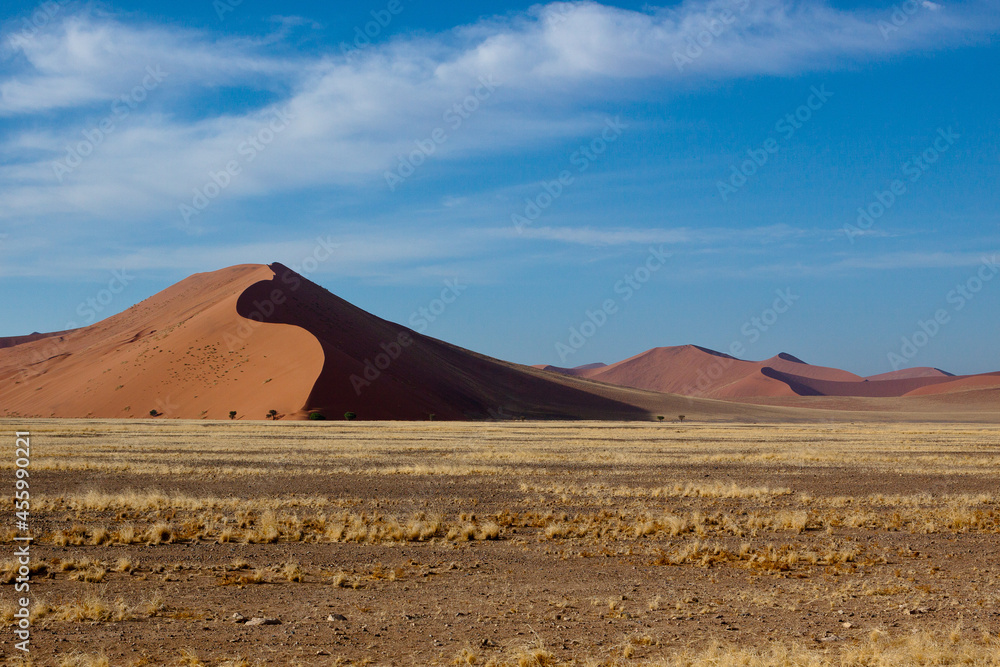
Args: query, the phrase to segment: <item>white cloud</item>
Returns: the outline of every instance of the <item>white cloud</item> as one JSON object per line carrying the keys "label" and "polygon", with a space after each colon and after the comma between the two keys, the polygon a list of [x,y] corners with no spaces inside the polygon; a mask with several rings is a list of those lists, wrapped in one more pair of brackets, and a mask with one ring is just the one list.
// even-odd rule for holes
{"label": "white cloud", "polygon": [[[180,225],[179,207],[231,160],[241,160],[238,147],[265,126],[268,109],[199,113],[203,93],[222,87],[243,86],[266,93],[270,106],[290,109],[295,121],[232,180],[213,205],[316,187],[360,187],[388,194],[381,175],[441,127],[449,137],[428,160],[437,162],[534,146],[557,137],[578,136],[599,128],[604,119],[587,106],[590,102],[647,95],[645,82],[682,82],[686,86],[714,80],[833,67],[902,50],[936,48],[993,30],[997,21],[975,8],[914,15],[901,38],[885,41],[876,28],[874,14],[838,10],[821,3],[782,0],[690,0],[676,7],[638,12],[588,2],[548,4],[509,19],[490,19],[436,36],[400,38],[345,59],[337,49],[318,55],[273,56],[272,39],[221,39],[205,32],[129,22],[89,11],[65,16],[26,41],[4,35],[9,57],[0,71],[0,117],[32,119],[9,132],[0,147],[9,158],[0,168],[1,220],[12,226],[71,225],[97,220],[111,233],[133,226],[137,220]],[[161,67],[169,77],[113,129],[60,184],[52,166],[108,116],[112,101],[141,83],[147,66]],[[480,86],[481,77],[494,77],[500,86],[459,128],[453,128],[445,114]],[[728,9],[733,21],[689,64],[679,68],[674,57]],[[279,32],[302,20],[281,20]]]}
{"label": "white cloud", "polygon": [[704,278],[745,279],[775,278],[790,279],[821,278],[840,278],[877,271],[927,270],[942,269],[975,268],[983,265],[985,259],[995,262],[998,255],[995,250],[980,252],[956,251],[930,252],[896,252],[837,258],[833,257],[817,258],[807,261],[782,259],[754,265],[717,263],[686,267],[675,276],[679,279],[696,280]]}
{"label": "white cloud", "polygon": [[514,226],[489,230],[491,234],[501,237],[554,241],[566,243],[596,246],[606,246],[640,244],[713,244],[741,244],[751,241],[765,243],[806,237],[814,233],[784,225],[775,225],[747,229],[725,228],[691,228],[685,227],[669,229],[641,228],[606,228],[596,229],[588,227],[523,227],[519,232]]}
{"label": "white cloud", "polygon": [[243,40],[217,40],[203,33],[169,27],[126,24],[112,18],[86,12],[69,16],[27,38],[15,30],[3,36],[3,43],[11,58],[11,67],[0,82],[0,117],[71,108],[83,108],[99,103],[110,104],[112,99],[126,93],[141,82],[148,67],[161,67],[170,75],[176,96],[194,87],[206,88],[250,82],[266,86],[269,78],[279,78],[292,73],[300,64],[255,53],[254,43]]}
{"label": "white cloud", "polygon": [[932,269],[965,267],[981,265],[985,257],[995,257],[995,253],[975,252],[896,252],[864,257],[854,257],[842,260],[833,264],[831,268],[836,270],[845,269],[849,270],[858,269],[893,270],[914,269]]}

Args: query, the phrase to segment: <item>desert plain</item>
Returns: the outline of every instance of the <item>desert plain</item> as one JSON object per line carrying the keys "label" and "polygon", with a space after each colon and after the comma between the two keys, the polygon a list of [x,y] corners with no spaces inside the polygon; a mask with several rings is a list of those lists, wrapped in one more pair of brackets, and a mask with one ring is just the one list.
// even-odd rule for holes
{"label": "desert plain", "polygon": [[[1000,662],[998,568],[1000,428],[994,424],[850,421],[842,415],[835,420],[795,423],[593,421],[377,422],[2,419],[2,431],[31,431],[32,647],[30,663],[13,649],[15,559],[1,558],[3,658],[10,665],[728,665],[994,665]],[[15,530],[4,529],[4,549],[13,554]]]}

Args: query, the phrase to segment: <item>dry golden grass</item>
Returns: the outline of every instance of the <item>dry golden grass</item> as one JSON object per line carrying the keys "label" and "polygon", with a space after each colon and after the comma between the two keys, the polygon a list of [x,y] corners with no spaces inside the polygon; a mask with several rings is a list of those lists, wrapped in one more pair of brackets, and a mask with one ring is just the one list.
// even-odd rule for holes
{"label": "dry golden grass", "polygon": [[61,657],[58,663],[59,667],[111,667],[110,661],[104,653],[92,654],[73,653]]}
{"label": "dry golden grass", "polygon": [[[890,466],[897,472],[944,473],[1000,471],[997,428],[993,426],[898,424],[763,425],[691,424],[671,428],[645,423],[526,424],[422,423],[313,424],[283,421],[281,427],[297,434],[322,434],[318,438],[298,439],[294,450],[282,451],[276,461],[271,426],[246,422],[225,425],[227,438],[212,441],[186,422],[145,425],[140,433],[129,421],[103,420],[76,431],[84,436],[88,427],[111,442],[127,437],[130,446],[105,445],[88,447],[84,456],[72,443],[48,447],[32,459],[33,470],[70,470],[177,476],[227,476],[326,474],[466,476],[517,474],[522,465],[572,462],[590,466],[612,466],[624,472],[629,466],[671,464],[681,458],[689,463],[740,463],[781,464],[808,467],[844,463],[868,466]],[[59,421],[38,420],[31,431],[40,438],[62,434],[64,427]],[[179,505],[180,498],[157,498],[155,492],[137,492],[130,502]],[[712,489],[709,484],[706,493],[782,494],[782,488]],[[202,459],[218,459],[210,464],[179,463],[177,453],[196,446]],[[690,479],[660,486],[667,495],[698,493],[696,484],[686,492]],[[93,493],[89,500],[65,498],[63,502],[90,503],[90,510],[118,501]],[[13,461],[0,461],[0,469],[11,469]],[[240,464],[223,463],[238,453]],[[442,436],[455,443],[441,448]]]}
{"label": "dry golden grass", "polygon": [[[70,424],[41,421],[32,427],[38,471],[77,471],[73,485],[35,490],[32,508],[45,522],[37,544],[62,558],[31,563],[40,585],[58,589],[32,610],[42,623],[125,623],[122,627],[205,618],[148,595],[162,581],[186,582],[169,595],[194,595],[199,586],[215,599],[276,601],[310,597],[325,619],[327,606],[351,616],[351,632],[365,624],[385,637],[402,625],[394,602],[438,585],[451,606],[459,596],[449,586],[477,591],[460,599],[476,603],[481,589],[508,601],[501,609],[486,601],[460,621],[447,605],[413,618],[413,634],[459,637],[426,663],[470,665],[861,665],[1000,664],[996,639],[972,639],[973,631],[929,634],[918,621],[938,630],[957,616],[974,619],[978,633],[1000,601],[989,563],[968,555],[957,572],[944,554],[992,549],[1000,532],[1000,493],[992,491],[1000,469],[1000,427],[950,425],[518,424],[234,424],[164,423],[137,428],[117,422]],[[158,655],[153,664],[227,664],[218,647],[201,645]],[[741,644],[706,644],[715,615],[745,610],[755,617],[739,620]],[[837,607],[857,614],[853,631],[837,642],[819,643],[803,619],[823,618],[840,634]],[[512,622],[519,634],[486,646],[460,633],[482,615],[482,626]],[[567,648],[562,635],[596,636],[616,632],[611,641]],[[363,664],[367,645],[347,634],[351,662]],[[210,552],[223,555],[214,564],[190,566],[191,556]],[[0,562],[0,584],[13,581],[18,564]],[[494,564],[487,587],[472,562]],[[0,622],[9,626],[15,609],[0,602]],[[760,632],[764,617],[775,623],[775,642]],[[132,474],[160,476],[147,487]],[[101,491],[89,490],[79,479],[93,479]],[[559,616],[544,613],[559,602]],[[893,633],[867,635],[879,626]],[[606,569],[620,581],[604,581]]]}
{"label": "dry golden grass", "polygon": [[[676,650],[666,654],[654,648],[658,642],[647,635],[633,635],[622,642],[616,656],[582,657],[570,664],[600,667],[920,667],[954,665],[973,667],[994,667],[1000,663],[1000,643],[995,636],[975,640],[967,639],[953,633],[943,634],[921,632],[896,637],[877,631],[869,637],[836,651],[796,643],[774,642],[764,648],[752,648],[728,643],[712,642],[701,647]],[[542,647],[523,648],[509,656],[497,655],[472,647],[465,647],[457,652],[450,663],[454,665],[482,665],[486,667],[521,667],[542,665],[567,664],[555,661],[554,656]],[[639,651],[653,655],[638,656]]]}
{"label": "dry golden grass", "polygon": [[[160,615],[168,609],[162,593],[155,593],[149,598],[130,605],[121,596],[110,599],[96,592],[88,591],[67,599],[51,602],[43,598],[36,599],[30,610],[30,617],[33,624],[41,620],[81,623],[85,622],[100,623],[116,622]],[[16,609],[12,600],[3,600],[0,604],[0,625],[8,626],[14,624],[14,613]]]}
{"label": "dry golden grass", "polygon": [[70,577],[72,580],[90,583],[99,583],[103,582],[107,574],[107,570],[102,567],[96,566],[73,572]]}
{"label": "dry golden grass", "polygon": [[281,568],[281,574],[288,582],[301,582],[305,581],[305,574],[297,562],[288,562]]}

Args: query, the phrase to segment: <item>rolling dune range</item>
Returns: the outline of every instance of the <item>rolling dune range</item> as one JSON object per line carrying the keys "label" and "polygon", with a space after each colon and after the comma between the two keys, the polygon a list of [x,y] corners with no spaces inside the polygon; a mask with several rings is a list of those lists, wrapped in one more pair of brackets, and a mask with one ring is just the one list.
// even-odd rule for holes
{"label": "rolling dune range", "polygon": [[263,419],[273,411],[278,418],[341,417],[352,411],[361,419],[427,420],[536,419],[680,419],[755,421],[848,420],[862,413],[914,413],[925,419],[951,419],[959,409],[966,420],[996,420],[1000,393],[1000,373],[956,377],[934,368],[917,368],[866,378],[839,369],[810,365],[785,352],[760,362],[745,361],[698,346],[658,347],[612,365],[592,364],[573,369],[525,366],[499,360],[434,339],[365,312],[280,264],[236,266],[191,276],[117,315],[81,329],[0,339],[0,415],[13,417],[229,419]]}

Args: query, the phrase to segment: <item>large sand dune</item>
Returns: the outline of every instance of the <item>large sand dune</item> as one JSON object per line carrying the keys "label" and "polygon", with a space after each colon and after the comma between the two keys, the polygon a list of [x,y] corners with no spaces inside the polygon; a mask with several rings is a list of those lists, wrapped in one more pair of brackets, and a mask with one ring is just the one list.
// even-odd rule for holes
{"label": "large sand dune", "polygon": [[237,299],[248,286],[274,275],[266,266],[242,265],[210,273],[196,274],[125,311],[89,327],[0,350],[0,413],[63,417],[148,417],[152,409],[171,417],[225,417],[231,409],[249,417],[262,418],[271,408],[287,414],[301,409],[322,366],[322,348],[306,331],[293,326],[257,325],[237,315]]}
{"label": "large sand dune", "polygon": [[0,416],[69,417],[149,417],[226,419],[233,410],[238,418],[262,419],[272,410],[283,417],[304,419],[312,412],[336,419],[351,411],[361,419],[501,419],[513,418],[650,419],[654,417],[754,421],[849,419],[848,411],[894,411],[898,406],[885,400],[920,402],[923,413],[939,407],[943,416],[956,407],[995,411],[1000,375],[955,377],[934,369],[919,369],[866,379],[842,370],[811,365],[786,353],[755,363],[692,345],[656,348],[612,365],[592,364],[574,369],[524,366],[494,359],[420,334],[365,312],[279,264],[238,266],[190,277],[119,314],[84,329],[0,339]]}
{"label": "large sand dune", "polygon": [[547,418],[648,419],[657,414],[722,419],[783,418],[790,411],[686,398],[588,381],[500,361],[422,335],[364,312],[280,264],[237,266],[188,278],[120,314],[83,329],[20,340],[0,351],[0,415],[51,417],[149,417],[151,409],[166,417],[224,419],[234,409],[240,418],[263,419],[270,409],[289,417],[303,417],[313,410],[335,419],[352,410],[362,419],[474,419],[521,417]]}

